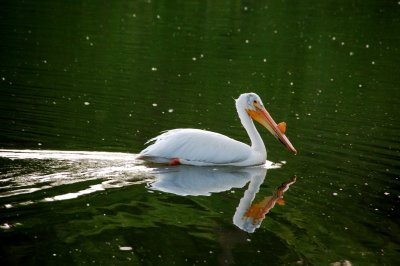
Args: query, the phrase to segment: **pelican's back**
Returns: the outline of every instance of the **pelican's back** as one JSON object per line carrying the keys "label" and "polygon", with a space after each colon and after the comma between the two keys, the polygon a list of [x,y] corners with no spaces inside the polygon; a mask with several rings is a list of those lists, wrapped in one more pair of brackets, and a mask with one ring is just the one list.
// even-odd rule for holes
{"label": "pelican's back", "polygon": [[243,161],[250,156],[251,150],[250,146],[218,133],[196,129],[174,129],[165,132],[162,134],[148,141],[147,143],[155,142],[140,152],[140,157],[159,162],[163,160],[168,160],[178,158],[182,163],[191,164],[202,164],[207,165],[218,164],[222,164],[226,165],[233,164]]}

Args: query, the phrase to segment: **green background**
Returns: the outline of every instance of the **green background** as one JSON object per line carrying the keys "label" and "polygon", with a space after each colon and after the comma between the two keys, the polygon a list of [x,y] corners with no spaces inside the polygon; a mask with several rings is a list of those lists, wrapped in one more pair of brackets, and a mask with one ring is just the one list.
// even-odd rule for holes
{"label": "green background", "polygon": [[[288,123],[287,135],[297,150],[297,157],[291,154],[264,129],[259,127],[268,151],[268,159],[275,162],[286,161],[282,169],[269,170],[257,199],[272,193],[280,184],[297,174],[298,180],[285,195],[286,206],[275,206],[255,234],[244,233],[232,224],[232,216],[245,188],[204,196],[184,197],[166,193],[149,193],[148,187],[142,183],[93,193],[69,200],[43,203],[35,199],[77,191],[102,182],[104,177],[69,184],[53,182],[45,189],[40,177],[49,172],[60,173],[71,165],[67,163],[49,160],[12,160],[0,157],[0,225],[13,224],[18,226],[0,230],[0,258],[10,264],[121,264],[130,263],[148,265],[236,264],[240,265],[327,264],[348,260],[354,265],[394,265],[399,263],[399,163],[400,37],[400,3],[396,1],[153,1],[0,1],[0,148],[5,149],[36,149],[123,152],[137,153],[144,148],[144,143],[164,130],[183,127],[201,128],[221,133],[244,142],[249,141],[237,117],[233,99],[245,92],[257,92],[275,121]],[[27,185],[26,176],[36,176],[40,182]],[[36,192],[21,194],[18,188],[39,188]],[[85,165],[70,178],[81,178]],[[117,246],[133,246],[130,252],[120,251]],[[142,175],[132,175],[132,179],[144,180]],[[30,200],[35,203],[27,206],[19,204]]]}

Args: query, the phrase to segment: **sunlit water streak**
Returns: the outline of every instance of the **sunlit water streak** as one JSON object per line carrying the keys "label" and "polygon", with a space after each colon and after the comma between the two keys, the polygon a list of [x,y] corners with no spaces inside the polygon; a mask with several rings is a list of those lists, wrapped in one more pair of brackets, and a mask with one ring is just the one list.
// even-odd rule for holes
{"label": "sunlit water streak", "polygon": [[[5,164],[10,164],[6,173],[2,174],[0,179],[1,187],[0,197],[10,197],[25,194],[29,194],[79,182],[96,181],[100,182],[80,190],[51,196],[39,199],[20,202],[8,202],[3,207],[10,208],[20,205],[26,205],[38,202],[47,202],[72,199],[100,191],[137,184],[148,183],[151,190],[156,190],[179,195],[203,195],[208,196],[214,193],[225,191],[235,187],[240,188],[246,185],[252,177],[252,171],[258,168],[219,167],[204,167],[182,166],[174,167],[149,165],[145,165],[143,161],[136,159],[137,155],[125,153],[46,150],[12,150],[0,149],[0,157],[10,161]],[[264,173],[261,178],[265,177],[266,169],[280,168],[284,162],[276,164],[268,161],[261,168]],[[22,164],[28,164],[22,167],[18,166]]]}
{"label": "sunlit water streak", "polygon": [[[23,194],[27,194],[66,185],[93,180],[98,180],[102,182],[92,185],[87,188],[77,191],[45,198],[38,201],[48,201],[72,199],[84,195],[107,189],[120,187],[147,182],[150,177],[148,174],[152,169],[147,167],[137,160],[135,154],[102,152],[67,151],[47,150],[0,150],[0,157],[5,158],[11,162],[5,162],[11,165],[6,173],[2,174],[1,181],[1,188],[0,197],[9,197]],[[29,201],[25,202],[20,202],[16,205],[24,205],[34,203],[34,201]],[[14,202],[5,205],[8,208],[15,206]],[[20,168],[21,164],[28,164]]]}

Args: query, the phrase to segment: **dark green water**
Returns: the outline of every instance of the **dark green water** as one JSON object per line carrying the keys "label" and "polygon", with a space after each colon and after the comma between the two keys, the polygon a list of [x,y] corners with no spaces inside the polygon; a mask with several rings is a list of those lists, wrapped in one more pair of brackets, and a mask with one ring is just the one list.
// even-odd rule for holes
{"label": "dark green water", "polygon": [[[0,258],[3,265],[60,265],[85,264],[118,265],[355,265],[396,265],[400,263],[399,188],[400,162],[400,121],[398,107],[400,99],[400,3],[395,1],[152,1],[107,2],[0,1],[0,194]],[[248,143],[248,138],[237,117],[232,98],[249,91],[257,92],[276,121],[284,121],[288,124],[287,134],[299,154],[292,155],[264,129],[259,127],[268,151],[268,160],[282,164],[274,169],[224,169],[147,166],[134,158],[148,139],[167,129],[186,127],[209,129]],[[238,223],[250,205],[273,199],[295,176],[296,180],[284,194],[285,205],[276,203],[251,231]]]}

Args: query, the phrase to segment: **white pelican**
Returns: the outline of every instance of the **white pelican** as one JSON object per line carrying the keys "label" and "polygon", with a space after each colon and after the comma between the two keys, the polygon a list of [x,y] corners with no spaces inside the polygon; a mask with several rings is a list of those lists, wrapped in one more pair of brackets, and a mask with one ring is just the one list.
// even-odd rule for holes
{"label": "white pelican", "polygon": [[296,150],[285,135],[286,125],[283,121],[278,126],[266,110],[259,96],[254,93],[246,93],[240,95],[236,102],[236,108],[242,124],[251,140],[251,146],[235,140],[224,135],[218,133],[197,129],[175,129],[167,131],[145,143],[153,142],[152,144],[140,152],[138,158],[157,163],[168,163],[172,165],[180,164],[195,165],[218,165],[249,166],[265,164],[267,155],[265,146],[252,120],[252,118],[262,125],[291,151],[296,154]]}

